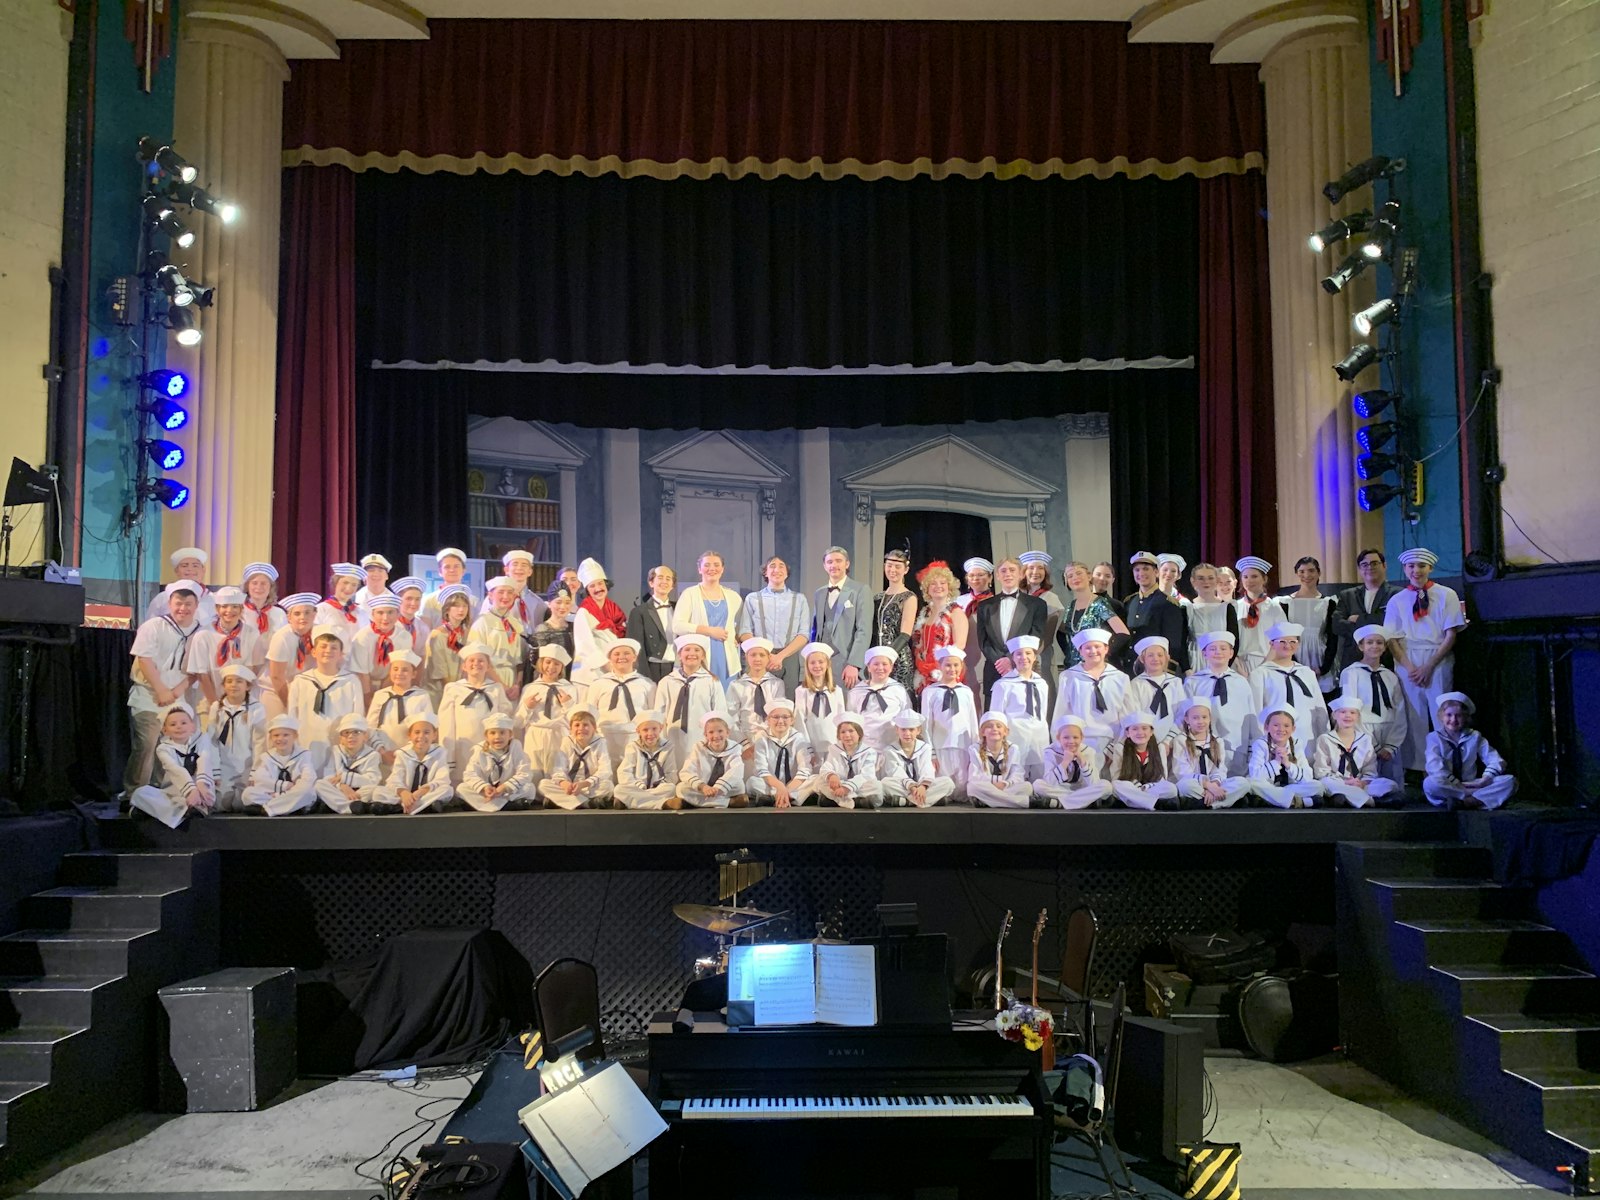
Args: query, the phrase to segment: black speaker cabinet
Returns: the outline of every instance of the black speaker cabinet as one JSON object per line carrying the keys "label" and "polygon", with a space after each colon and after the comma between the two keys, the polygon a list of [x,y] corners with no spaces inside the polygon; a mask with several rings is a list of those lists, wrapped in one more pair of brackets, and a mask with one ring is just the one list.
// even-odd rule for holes
{"label": "black speaker cabinet", "polygon": [[1203,1037],[1198,1030],[1162,1020],[1129,1016],[1125,1021],[1121,1063],[1114,1115],[1115,1134],[1120,1148],[1147,1158],[1178,1162],[1177,1146],[1199,1143],[1203,1137]]}
{"label": "black speaker cabinet", "polygon": [[296,996],[293,970],[286,968],[232,968],[159,989],[165,1028],[165,1057],[161,1079],[162,1107],[168,1111],[205,1112],[255,1111],[296,1079]]}

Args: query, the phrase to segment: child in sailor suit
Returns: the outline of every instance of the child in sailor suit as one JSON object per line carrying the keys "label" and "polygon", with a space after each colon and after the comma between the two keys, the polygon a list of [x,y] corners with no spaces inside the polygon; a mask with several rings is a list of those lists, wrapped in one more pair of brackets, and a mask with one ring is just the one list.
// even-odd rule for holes
{"label": "child in sailor suit", "polygon": [[1199,669],[1185,680],[1184,689],[1189,698],[1209,701],[1213,734],[1222,739],[1232,752],[1232,760],[1225,764],[1227,777],[1245,777],[1247,770],[1248,747],[1255,717],[1250,682],[1230,666],[1234,656],[1235,635],[1224,631],[1202,634],[1197,641],[1202,661]]}
{"label": "child in sailor suit", "polygon": [[1252,788],[1248,777],[1229,773],[1235,756],[1224,738],[1216,732],[1212,702],[1201,697],[1182,701],[1175,712],[1177,727],[1166,744],[1168,777],[1177,789],[1178,808],[1228,808],[1250,795]]}
{"label": "child in sailor suit", "polygon": [[366,703],[360,680],[342,670],[344,644],[335,629],[318,625],[313,634],[313,669],[296,676],[289,684],[287,713],[297,719],[300,743],[310,755],[318,775],[325,773],[335,738],[334,727],[342,716],[365,713]]}
{"label": "child in sailor suit", "polygon": [[983,714],[979,723],[979,741],[969,751],[968,792],[970,799],[988,807],[1025,808],[1030,806],[1032,788],[1027,778],[1024,757],[1009,741],[1009,721],[1005,713],[990,711]]}
{"label": "child in sailor suit", "polygon": [[1363,809],[1402,790],[1396,781],[1379,776],[1376,744],[1364,727],[1364,704],[1354,696],[1342,696],[1330,705],[1334,728],[1316,739],[1312,755],[1313,774],[1322,784],[1329,802]]}
{"label": "child in sailor suit", "polygon": [[634,725],[636,736],[627,746],[617,773],[617,783],[614,793],[616,806],[623,808],[641,810],[679,809],[683,806],[676,793],[681,764],[674,749],[663,738],[665,726],[663,715],[658,710],[644,709],[637,714]]}
{"label": "child in sailor suit", "polygon": [[845,694],[835,683],[832,670],[832,648],[823,643],[813,641],[801,649],[802,681],[794,696],[799,731],[820,761],[834,745],[836,716],[847,709]]}
{"label": "child in sailor suit", "polygon": [[1359,699],[1364,705],[1363,729],[1372,737],[1378,757],[1377,772],[1385,778],[1401,784],[1404,778],[1403,756],[1409,730],[1408,709],[1400,681],[1394,672],[1381,662],[1388,649],[1388,632],[1383,626],[1369,624],[1358,628],[1353,636],[1361,655],[1360,661],[1352,663],[1340,674],[1341,694]]}
{"label": "child in sailor suit", "polygon": [[961,680],[966,659],[961,648],[952,645],[935,648],[934,655],[940,670],[939,682],[925,686],[919,698],[928,742],[933,746],[940,770],[951,778],[954,786],[953,799],[965,799],[971,748],[978,740],[976,705],[972,692]]}
{"label": "child in sailor suit", "polygon": [[613,789],[613,771],[605,741],[597,733],[597,717],[593,710],[581,704],[570,708],[568,716],[568,731],[555,755],[549,775],[538,784],[538,791],[548,806],[571,810],[586,807],[610,807]]}
{"label": "child in sailor suit", "polygon": [[368,706],[366,716],[370,731],[370,744],[380,753],[386,773],[392,764],[395,753],[409,741],[407,731],[413,716],[434,712],[431,697],[414,683],[420,663],[418,656],[409,650],[399,649],[391,655],[388,674],[388,684],[374,692]]}
{"label": "child in sailor suit", "polygon": [[177,829],[191,813],[208,814],[216,803],[217,754],[209,738],[198,731],[194,715],[187,705],[179,703],[169,707],[161,718],[161,735],[155,750],[155,778],[160,785],[149,784],[138,787],[129,796],[130,806],[155,818],[171,828]]}
{"label": "child in sailor suit", "polygon": [[443,811],[453,805],[454,791],[450,776],[450,764],[444,748],[437,744],[437,720],[430,712],[414,716],[407,731],[407,745],[397,752],[386,783],[378,789],[370,810],[375,815],[398,814],[414,815],[430,811]]}
{"label": "child in sailor suit", "polygon": [[1426,739],[1441,696],[1453,689],[1454,643],[1466,621],[1460,599],[1452,589],[1432,582],[1431,573],[1438,560],[1432,551],[1416,546],[1399,555],[1408,582],[1407,587],[1389,599],[1382,622],[1391,637],[1390,648],[1408,708],[1408,741],[1404,749],[1404,767],[1411,769],[1425,769]]}
{"label": "child in sailor suit", "polygon": [[1302,626],[1284,621],[1268,629],[1269,649],[1266,659],[1250,673],[1253,704],[1258,712],[1282,706],[1292,709],[1296,717],[1296,726],[1303,734],[1308,744],[1328,728],[1327,710],[1317,678],[1311,669],[1295,659],[1303,631]]}
{"label": "child in sailor suit", "polygon": [[286,711],[289,685],[296,676],[314,668],[313,635],[317,599],[311,592],[288,596],[282,603],[287,623],[272,634],[265,655],[265,675],[262,680],[262,699],[269,719]]}
{"label": "child in sailor suit", "polygon": [[230,664],[252,666],[265,656],[255,625],[242,622],[243,593],[234,587],[218,589],[217,620],[201,626],[190,639],[185,670],[197,681],[208,704],[220,698],[222,673]]}
{"label": "child in sailor suit", "polygon": [[256,676],[247,666],[231,664],[223,670],[221,683],[222,697],[210,706],[206,726],[207,734],[217,752],[217,773],[216,810],[222,812],[237,811],[241,804],[240,794],[248,781],[256,758],[265,742],[265,718],[262,703],[250,698],[250,690]]}
{"label": "child in sailor suit", "polygon": [[705,667],[710,640],[705,635],[685,634],[675,638],[679,666],[657,683],[652,707],[662,712],[667,719],[666,738],[686,765],[696,738],[696,733],[708,712],[726,712],[726,695],[722,685]]}
{"label": "child in sailor suit", "polygon": [[635,670],[640,645],[633,638],[622,638],[613,643],[607,653],[605,670],[588,683],[584,703],[599,715],[599,732],[606,741],[608,754],[614,764],[621,762],[634,731],[637,714],[651,707],[656,685]]}
{"label": "child in sailor suit", "polygon": [[1259,725],[1264,734],[1252,742],[1249,771],[1253,792],[1268,804],[1280,808],[1311,808],[1324,789],[1315,779],[1313,770],[1305,755],[1303,739],[1296,737],[1295,712],[1286,705],[1260,713]]}
{"label": "child in sailor suit", "polygon": [[1169,780],[1162,748],[1154,739],[1157,717],[1149,711],[1133,710],[1126,715],[1122,724],[1122,735],[1107,752],[1105,776],[1111,783],[1114,796],[1126,807],[1146,811],[1174,807],[1178,794],[1176,785]]}
{"label": "child in sailor suit", "polygon": [[1287,608],[1280,600],[1266,595],[1271,564],[1256,556],[1244,556],[1235,565],[1244,595],[1234,602],[1238,632],[1235,667],[1252,679],[1257,667],[1267,658],[1270,647],[1268,632],[1275,625],[1289,622]]}
{"label": "child in sailor suit", "polygon": [[282,713],[268,723],[266,747],[258,757],[249,784],[241,793],[242,811],[254,815],[283,816],[309,809],[316,801],[314,786],[319,774],[312,755],[298,746],[298,723],[294,717]]}
{"label": "child in sailor suit", "polygon": [[579,702],[576,686],[562,677],[565,667],[572,660],[563,646],[552,643],[539,648],[539,679],[523,689],[517,712],[524,729],[524,748],[530,760],[536,785],[544,780],[553,768],[555,756],[567,729],[569,713]]}
{"label": "child in sailor suit", "polygon": [[1067,713],[1083,718],[1086,742],[1096,754],[1103,754],[1116,736],[1119,721],[1125,709],[1130,683],[1128,676],[1119,669],[1108,664],[1107,657],[1111,635],[1097,627],[1082,630],[1073,637],[1072,642],[1082,660],[1062,673],[1059,678],[1052,727]]}
{"label": "child in sailor suit", "polygon": [[315,621],[316,625],[329,625],[340,639],[347,655],[355,635],[369,620],[368,611],[354,598],[366,574],[357,564],[337,563],[330,566],[330,594],[322,598],[318,605]]}
{"label": "child in sailor suit", "polygon": [[1055,741],[1046,749],[1042,774],[1033,784],[1034,806],[1072,810],[1081,810],[1095,806],[1112,795],[1112,785],[1100,776],[1101,764],[1085,740],[1083,718],[1066,713],[1057,725]]}
{"label": "child in sailor suit", "polygon": [[771,703],[785,698],[785,688],[782,679],[767,672],[773,646],[765,637],[748,637],[740,644],[745,670],[729,682],[726,688],[728,710],[734,738],[744,743],[748,751],[753,752],[755,743],[767,733],[767,712]]}
{"label": "child in sailor suit", "polygon": [[897,744],[879,753],[879,774],[883,789],[885,806],[931,807],[949,801],[955,788],[952,779],[938,772],[932,746],[920,737],[923,717],[912,709],[896,714]]}
{"label": "child in sailor suit", "polygon": [[1042,771],[1044,751],[1050,741],[1049,689],[1044,678],[1035,672],[1039,658],[1039,639],[1031,635],[1022,635],[1008,640],[1007,647],[1014,666],[1013,671],[995,682],[991,698],[991,709],[1006,713],[1009,719],[1011,743],[1023,757],[1025,771],[1031,780]]}
{"label": "child in sailor suit", "polygon": [[1154,740],[1158,746],[1169,737],[1175,727],[1174,712],[1186,696],[1183,680],[1171,671],[1168,641],[1165,637],[1152,636],[1141,639],[1135,646],[1135,652],[1143,669],[1140,673],[1131,677],[1125,702],[1125,711],[1148,711],[1156,717]]}
{"label": "child in sailor suit", "polygon": [[745,767],[740,744],[731,740],[728,714],[718,711],[705,714],[701,724],[702,738],[687,756],[680,771],[677,795],[687,806],[699,808],[745,807],[749,804],[745,784]]}
{"label": "child in sailor suit", "polygon": [[868,650],[866,660],[868,679],[851,688],[848,701],[849,709],[861,715],[865,744],[880,749],[893,745],[897,739],[893,722],[894,715],[911,707],[910,699],[903,686],[892,680],[891,674],[899,656],[894,649],[886,646],[875,646]]}
{"label": "child in sailor suit", "polygon": [[778,808],[797,807],[811,798],[815,771],[813,751],[804,737],[796,731],[796,710],[794,702],[777,698],[771,702],[767,710],[765,734],[756,741],[747,778],[747,785],[752,804],[771,805]]}
{"label": "child in sailor suit", "polygon": [[865,728],[860,714],[847,711],[836,716],[833,742],[818,768],[811,792],[821,805],[850,809],[860,806],[878,808],[883,798],[882,785],[877,775],[878,751],[865,742]]}
{"label": "child in sailor suit", "polygon": [[470,808],[479,812],[514,811],[534,806],[537,796],[530,761],[523,748],[514,738],[512,716],[497,712],[484,720],[484,742],[475,748],[468,761],[457,795]]}
{"label": "child in sailor suit", "polygon": [[314,791],[318,799],[335,814],[367,814],[385,775],[379,751],[369,744],[369,727],[364,717],[353,714],[341,718],[336,727],[337,745],[334,749],[325,775],[314,784]]}
{"label": "child in sailor suit", "polygon": [[491,672],[491,659],[488,648],[479,643],[469,643],[462,648],[461,659],[464,677],[445,686],[439,709],[440,741],[450,765],[452,784],[458,784],[474,749],[482,740],[484,719],[494,713],[512,714],[513,709],[505,690]]}
{"label": "child in sailor suit", "polygon": [[389,669],[394,655],[399,652],[413,652],[412,639],[396,629],[399,601],[391,595],[380,595],[372,601],[369,611],[369,621],[355,633],[350,646],[350,671],[359,678],[369,699],[374,690],[385,687],[389,681]]}
{"label": "child in sailor suit", "polygon": [[492,672],[514,702],[518,697],[518,673],[521,665],[525,627],[511,611],[516,601],[516,587],[507,577],[499,576],[489,581],[487,590],[490,606],[472,625],[468,635],[469,641],[483,644],[489,649]]}
{"label": "child in sailor suit", "polygon": [[1517,783],[1503,758],[1470,723],[1476,707],[1463,692],[1447,692],[1439,697],[1436,718],[1439,728],[1427,737],[1427,769],[1423,784],[1424,795],[1434,806],[1495,809],[1503,805],[1516,791]]}

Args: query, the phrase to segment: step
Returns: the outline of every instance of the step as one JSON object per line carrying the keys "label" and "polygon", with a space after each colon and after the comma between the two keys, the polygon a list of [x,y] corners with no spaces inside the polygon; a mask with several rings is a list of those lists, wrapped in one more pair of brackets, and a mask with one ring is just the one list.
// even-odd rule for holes
{"label": "step", "polygon": [[1464,1014],[1507,1012],[1547,1013],[1578,1012],[1600,1008],[1600,979],[1581,969],[1557,963],[1508,964],[1492,963],[1433,965],[1428,969],[1447,986],[1454,987],[1458,995],[1460,1011]]}
{"label": "step", "polygon": [[165,899],[178,895],[185,889],[167,886],[120,884],[106,887],[65,886],[50,889],[27,898],[23,903],[23,917],[31,926],[58,929],[154,928],[161,926]]}
{"label": "step", "polygon": [[1570,1065],[1558,1067],[1529,1067],[1512,1070],[1507,1073],[1539,1089],[1542,1097],[1544,1122],[1547,1129],[1559,1124],[1592,1124],[1600,1121],[1600,1071]]}
{"label": "step", "polygon": [[1507,888],[1491,881],[1448,877],[1385,877],[1366,880],[1386,899],[1390,915],[1397,920],[1411,920],[1434,917],[1471,917],[1496,918],[1525,916],[1532,908],[1532,891],[1524,888]]}
{"label": "step", "polygon": [[130,951],[138,940],[152,936],[157,930],[149,928],[85,930],[33,929],[0,937],[0,975],[26,975],[123,974],[128,971]]}
{"label": "step", "polygon": [[1473,1015],[1465,1018],[1497,1039],[1500,1065],[1506,1069],[1592,1062],[1600,1062],[1600,1012],[1547,1014],[1515,1012]]}
{"label": "step", "polygon": [[1364,877],[1407,878],[1426,877],[1460,879],[1488,879],[1492,871],[1492,858],[1489,849],[1457,843],[1411,843],[1364,842],[1351,844],[1361,852]]}
{"label": "step", "polygon": [[1563,1156],[1562,1164],[1574,1167],[1575,1182],[1579,1188],[1600,1189],[1600,1121],[1555,1123],[1549,1127],[1549,1134],[1558,1147],[1570,1147],[1570,1156]]}
{"label": "step", "polygon": [[25,1026],[0,1033],[0,1079],[49,1078],[58,1047],[72,1039],[80,1037],[87,1031],[85,1026]]}
{"label": "step", "polygon": [[1541,922],[1518,918],[1430,917],[1396,922],[1397,927],[1421,938],[1428,961],[1435,964],[1500,962],[1515,963],[1559,962],[1571,955],[1572,947],[1566,935]]}
{"label": "step", "polygon": [[191,885],[193,872],[193,854],[184,853],[88,851],[64,855],[61,864],[58,881],[63,885],[83,887],[140,886],[158,891],[173,887],[180,888]]}
{"label": "step", "polygon": [[17,1108],[41,1098],[48,1084],[41,1080],[29,1081],[0,1081],[0,1147],[4,1147],[8,1140],[8,1132],[12,1117]]}
{"label": "step", "polygon": [[96,993],[127,981],[124,975],[84,974],[42,977],[37,975],[0,977],[0,1028],[12,1029],[30,1026],[88,1026],[92,1019]]}

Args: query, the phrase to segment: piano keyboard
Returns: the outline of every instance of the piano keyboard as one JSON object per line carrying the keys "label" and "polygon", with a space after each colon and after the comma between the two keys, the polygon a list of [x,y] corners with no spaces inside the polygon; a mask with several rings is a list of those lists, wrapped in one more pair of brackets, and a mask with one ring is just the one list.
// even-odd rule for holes
{"label": "piano keyboard", "polygon": [[1027,1099],[1014,1095],[907,1095],[899,1096],[820,1096],[685,1098],[682,1102],[682,1119],[713,1120],[938,1117],[1035,1117],[1035,1110]]}

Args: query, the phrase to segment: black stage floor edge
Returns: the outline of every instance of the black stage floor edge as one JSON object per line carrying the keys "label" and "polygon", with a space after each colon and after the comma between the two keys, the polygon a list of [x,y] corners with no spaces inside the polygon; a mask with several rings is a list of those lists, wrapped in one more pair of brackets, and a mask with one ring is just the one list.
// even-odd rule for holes
{"label": "black stage floor edge", "polygon": [[104,841],[113,848],[212,849],[232,851],[377,850],[519,847],[621,847],[734,845],[897,846],[1255,846],[1331,844],[1342,841],[1458,840],[1459,816],[1429,809],[1369,810],[1242,810],[1178,813],[1013,811],[949,808],[929,810],[849,811],[820,809],[624,812],[449,813],[375,817],[327,814],[272,818],[222,816],[192,820],[176,831],[148,819],[117,818],[100,823]]}

